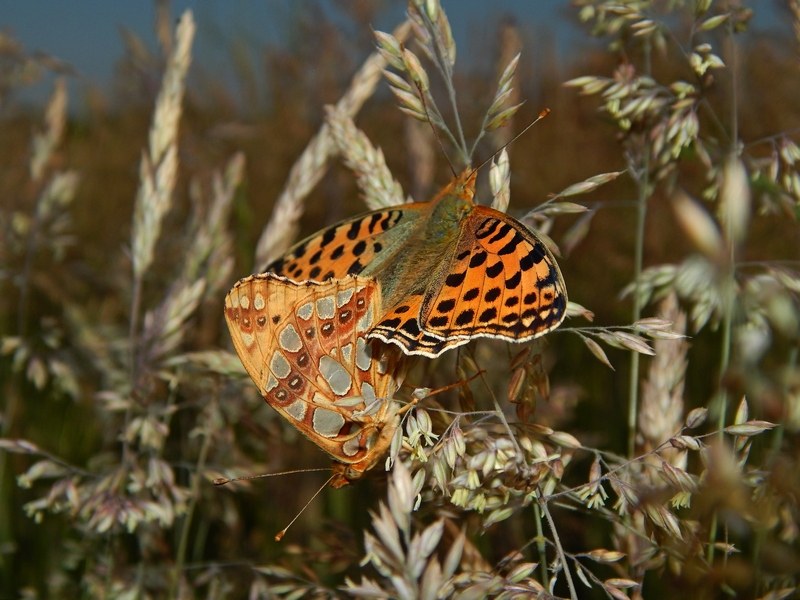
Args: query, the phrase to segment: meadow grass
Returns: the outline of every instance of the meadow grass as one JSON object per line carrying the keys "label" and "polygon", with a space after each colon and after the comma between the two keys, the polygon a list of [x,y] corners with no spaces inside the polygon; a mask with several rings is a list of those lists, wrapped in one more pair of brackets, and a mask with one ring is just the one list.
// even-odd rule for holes
{"label": "meadow grass", "polygon": [[[795,107],[800,4],[789,1],[785,39],[747,38],[751,9],[744,4],[576,1],[573,9],[586,31],[607,44],[560,72],[550,60],[531,84],[525,36],[503,26],[491,73],[456,70],[456,51],[446,13],[436,2],[410,2],[408,20],[390,33],[375,32],[377,49],[354,74],[341,70],[335,95],[321,88],[293,56],[340,56],[347,41],[311,35],[314,42],[270,58],[275,94],[261,116],[239,115],[223,89],[194,90],[187,81],[196,27],[190,11],[173,28],[163,4],[159,16],[160,57],[130,39],[119,113],[92,107],[89,118],[69,116],[67,87],[60,77],[30,140],[30,117],[4,114],[1,296],[0,595],[31,597],[530,597],[665,598],[674,596],[787,598],[797,593],[800,396],[800,180]],[[558,250],[571,299],[567,324],[542,340],[521,346],[483,340],[414,367],[404,395],[422,398],[407,415],[385,466],[350,488],[323,491],[278,545],[272,540],[324,480],[308,472],[214,488],[214,478],[324,465],[326,459],[265,406],[232,350],[222,322],[222,300],[231,283],[280,255],[299,234],[361,210],[400,203],[447,169],[442,149],[457,167],[481,163],[548,104],[553,113],[491,161],[479,189],[481,200],[520,217]],[[3,100],[26,82],[18,74],[54,68],[4,37]],[[155,73],[138,67],[160,64],[157,92],[146,93]],[[452,391],[428,398],[428,390],[456,382]],[[374,95],[384,77],[394,99]],[[318,123],[300,117],[307,106],[317,111]],[[326,112],[319,97],[339,98]],[[366,16],[342,9],[356,24]]]}

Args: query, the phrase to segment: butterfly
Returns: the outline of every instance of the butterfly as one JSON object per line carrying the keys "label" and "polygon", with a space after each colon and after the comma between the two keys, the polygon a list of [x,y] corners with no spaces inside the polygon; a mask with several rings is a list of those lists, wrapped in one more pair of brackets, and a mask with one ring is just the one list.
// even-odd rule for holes
{"label": "butterfly", "polygon": [[267,273],[247,277],[236,283],[225,298],[224,314],[237,354],[267,403],[302,433],[335,460],[332,487],[341,487],[362,476],[387,452],[399,423],[399,403],[392,400],[405,375],[405,358],[397,349],[367,339],[365,335],[382,313],[380,287],[373,278],[350,276],[321,283],[312,281],[296,282],[281,276]]}
{"label": "butterfly", "polygon": [[565,317],[567,294],[563,278],[554,257],[542,241],[519,221],[501,212],[473,202],[476,171],[466,170],[428,202],[411,203],[367,213],[331,226],[296,244],[282,257],[267,266],[266,271],[300,280],[322,281],[354,274],[373,277],[380,283],[384,312],[367,334],[367,339],[377,339],[399,346],[404,353],[433,358],[476,337],[490,337],[522,342],[538,337],[558,327]]}

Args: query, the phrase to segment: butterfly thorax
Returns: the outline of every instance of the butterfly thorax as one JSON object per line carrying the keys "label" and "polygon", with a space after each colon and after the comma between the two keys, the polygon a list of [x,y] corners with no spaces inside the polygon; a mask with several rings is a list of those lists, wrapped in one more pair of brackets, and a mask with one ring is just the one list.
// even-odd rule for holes
{"label": "butterfly thorax", "polygon": [[444,276],[442,272],[450,260],[462,232],[460,222],[473,207],[471,202],[455,195],[447,195],[433,201],[426,209],[430,211],[430,216],[423,227],[418,228],[406,241],[401,252],[390,260],[368,265],[362,274],[367,275],[374,274],[381,282],[384,306],[392,307],[403,298],[424,293],[428,282]]}

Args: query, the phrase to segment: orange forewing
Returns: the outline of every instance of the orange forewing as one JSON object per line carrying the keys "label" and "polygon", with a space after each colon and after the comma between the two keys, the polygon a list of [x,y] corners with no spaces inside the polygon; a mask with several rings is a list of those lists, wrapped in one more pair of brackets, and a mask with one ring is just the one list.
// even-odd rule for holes
{"label": "orange forewing", "polygon": [[522,341],[535,338],[554,329],[564,320],[567,300],[565,285],[557,264],[544,243],[522,224],[508,215],[473,202],[475,174],[468,171],[449,184],[430,202],[409,204],[369,213],[330,227],[297,244],[282,258],[268,265],[266,270],[298,279],[324,280],[355,274],[374,277],[382,287],[384,313],[367,335],[399,346],[406,353],[433,357],[480,336]]}

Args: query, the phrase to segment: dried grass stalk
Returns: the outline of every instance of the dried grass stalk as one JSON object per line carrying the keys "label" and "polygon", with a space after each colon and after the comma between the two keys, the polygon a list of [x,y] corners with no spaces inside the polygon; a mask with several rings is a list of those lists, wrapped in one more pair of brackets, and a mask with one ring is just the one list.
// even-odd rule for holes
{"label": "dried grass stalk", "polygon": [[[683,398],[687,360],[688,343],[685,338],[673,339],[657,339],[653,343],[656,354],[651,363],[647,380],[643,383],[640,409],[638,417],[639,442],[642,452],[650,452],[675,435],[681,428],[683,422],[684,408]],[[686,315],[679,308],[676,295],[672,292],[662,303],[660,309],[660,318],[673,322],[672,331],[683,334],[686,330]],[[686,468],[686,450],[668,449],[659,454],[675,467]]]}
{"label": "dried grass stalk", "polygon": [[334,107],[327,107],[327,120],[332,138],[347,167],[353,171],[367,206],[373,210],[401,204],[404,200],[402,188],[392,175],[387,165],[382,151],[374,146],[363,132],[357,128],[350,117]]}
{"label": "dried grass stalk", "polygon": [[[497,64],[497,71],[498,79],[502,81],[503,75],[510,64],[516,64],[522,49],[522,42],[519,29],[515,22],[509,20],[501,24],[498,35],[499,39],[499,54]],[[494,148],[502,148],[511,141],[513,133],[513,125],[509,120],[508,127],[501,127],[492,131],[491,140]],[[508,108],[520,104],[521,98],[520,90],[518,85],[510,85],[518,78],[512,77],[513,82],[509,80],[508,93],[502,101],[502,109]]]}
{"label": "dried grass stalk", "polygon": [[[297,235],[298,222],[303,210],[302,201],[324,175],[328,161],[336,148],[331,138],[329,124],[325,123],[319,130],[290,170],[288,180],[275,205],[273,215],[260,236],[256,249],[255,262],[259,271],[285,251]],[[379,52],[373,52],[353,79],[349,89],[336,105],[336,109],[352,117],[356,114],[366,100],[373,93],[386,65],[386,61]],[[395,38],[403,40],[409,35],[410,24],[406,21],[394,31]]]}
{"label": "dried grass stalk", "polygon": [[177,171],[177,139],[178,123],[182,112],[181,105],[185,89],[185,80],[191,60],[191,48],[195,30],[195,24],[191,11],[185,11],[177,27],[175,48],[170,56],[156,103],[155,112],[150,130],[148,150],[142,157],[140,168],[140,184],[135,203],[133,229],[133,268],[135,279],[140,279],[152,263],[155,245],[160,234],[163,218],[171,206]]}
{"label": "dried grass stalk", "polygon": [[61,141],[65,125],[67,98],[66,84],[64,79],[60,77],[55,81],[54,90],[47,107],[46,116],[46,127],[42,133],[35,135],[33,142],[33,151],[30,163],[30,173],[32,181],[39,182],[57,146]]}

